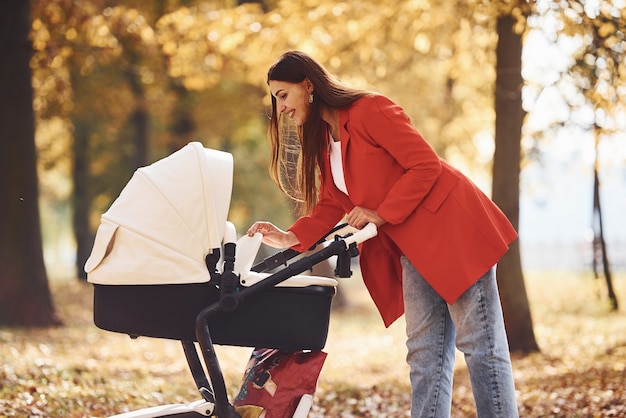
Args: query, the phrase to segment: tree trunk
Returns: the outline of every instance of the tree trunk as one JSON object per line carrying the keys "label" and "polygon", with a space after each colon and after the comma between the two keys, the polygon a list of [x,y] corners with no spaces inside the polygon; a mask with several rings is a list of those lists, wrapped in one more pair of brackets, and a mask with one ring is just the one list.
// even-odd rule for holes
{"label": "tree trunk", "polygon": [[139,74],[134,70],[140,66],[141,54],[134,51],[130,45],[124,48],[129,51],[124,54],[131,63],[131,67],[124,72],[135,102],[135,108],[130,117],[130,122],[134,135],[132,140],[134,144],[134,152],[132,158],[132,170],[148,165],[149,135],[149,122],[150,116],[148,110],[148,102],[144,85]]}
{"label": "tree trunk", "polygon": [[192,109],[194,105],[193,100],[193,94],[187,90],[181,85],[172,80],[169,84],[169,88],[176,98],[172,112],[172,120],[168,128],[171,140],[168,144],[168,152],[172,153],[178,150],[187,144],[191,140],[193,133],[197,130],[197,125],[192,116]]}
{"label": "tree trunk", "polygon": [[[521,131],[524,117],[521,94],[522,85],[521,66],[522,41],[521,36],[512,31],[516,20],[511,16],[498,17],[497,28],[499,38],[496,51],[497,59],[495,101],[496,114],[495,149],[493,167],[493,184],[492,197],[495,203],[500,207],[517,230],[519,226],[519,188],[521,141]],[[532,320],[523,277],[520,255],[519,239],[511,244],[509,251],[498,264],[498,283],[510,348],[511,352],[533,352],[538,350],[533,330]]]}
{"label": "tree trunk", "polygon": [[2,141],[0,149],[0,325],[17,326],[47,326],[60,324],[55,312],[48,284],[46,269],[44,264],[38,202],[38,183],[34,134],[33,92],[31,82],[30,58],[32,49],[28,38],[30,30],[29,8],[31,2],[24,0],[5,0],[0,3],[0,125]]}
{"label": "tree trunk", "polygon": [[612,311],[618,311],[619,306],[617,297],[614,291],[611,272],[604,235],[601,206],[600,202],[599,189],[600,185],[599,181],[597,156],[598,152],[596,140],[596,159],[594,165],[593,221],[594,238],[593,239],[593,264],[595,278],[599,278],[597,267],[598,262],[601,262],[607,288],[607,293],[611,306]]}
{"label": "tree trunk", "polygon": [[[72,174],[73,182],[72,207],[73,208],[72,219],[73,229],[76,242],[76,265],[75,263],[77,277],[81,280],[87,280],[87,275],[84,269],[84,265],[91,252],[94,241],[94,234],[91,230],[89,218],[91,198],[89,191],[89,122],[81,119],[76,116],[72,118],[73,130],[73,170]],[[77,84],[73,81],[73,85],[76,91]]]}

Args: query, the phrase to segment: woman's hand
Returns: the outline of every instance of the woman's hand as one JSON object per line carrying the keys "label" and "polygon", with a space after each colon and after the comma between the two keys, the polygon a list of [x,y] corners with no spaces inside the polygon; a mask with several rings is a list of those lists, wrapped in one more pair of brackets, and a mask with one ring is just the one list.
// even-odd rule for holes
{"label": "woman's hand", "polygon": [[289,231],[284,231],[269,222],[260,221],[255,223],[248,229],[247,234],[248,236],[252,236],[256,233],[261,233],[263,236],[263,243],[275,248],[287,248],[299,244],[299,240],[293,232]]}
{"label": "woman's hand", "polygon": [[360,229],[364,227],[369,223],[374,223],[378,228],[387,222],[381,217],[378,214],[375,210],[367,209],[362,207],[356,206],[350,212],[347,216],[346,219],[349,225],[355,228]]}

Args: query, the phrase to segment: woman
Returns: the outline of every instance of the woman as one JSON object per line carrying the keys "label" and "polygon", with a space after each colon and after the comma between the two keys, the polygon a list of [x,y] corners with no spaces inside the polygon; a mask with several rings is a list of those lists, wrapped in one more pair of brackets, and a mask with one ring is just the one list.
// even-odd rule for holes
{"label": "woman", "polygon": [[406,318],[407,345],[412,389],[411,417],[446,417],[450,415],[455,346],[465,354],[479,417],[517,417],[517,408],[508,347],[495,278],[495,265],[518,235],[503,214],[468,178],[439,158],[414,127],[401,108],[384,96],[351,88],[341,83],[311,57],[301,52],[293,51],[284,54],[269,70],[267,80],[272,97],[272,112],[268,136],[272,147],[270,173],[283,192],[288,189],[282,182],[288,162],[293,160],[281,129],[281,118],[290,118],[297,126],[300,149],[292,197],[302,203],[303,215],[285,231],[268,222],[255,222],[247,234],[262,233],[264,243],[277,248],[292,247],[303,252],[343,218],[352,226],[360,228],[370,222],[378,226],[378,236],[363,243],[360,254],[360,265],[364,281],[387,327],[404,313]]}

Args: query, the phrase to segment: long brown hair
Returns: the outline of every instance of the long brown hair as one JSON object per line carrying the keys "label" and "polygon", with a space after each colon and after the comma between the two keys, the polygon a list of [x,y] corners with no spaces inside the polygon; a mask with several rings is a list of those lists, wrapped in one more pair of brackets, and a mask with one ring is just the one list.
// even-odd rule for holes
{"label": "long brown hair", "polygon": [[300,128],[289,127],[289,121],[282,119],[277,111],[276,98],[272,96],[272,106],[268,136],[271,147],[270,175],[279,188],[294,200],[301,203],[300,208],[301,214],[309,214],[317,202],[318,196],[317,178],[324,165],[324,151],[328,145],[325,132],[328,128],[322,117],[322,109],[340,109],[350,106],[354,101],[370,92],[351,88],[342,83],[321,65],[308,55],[299,51],[288,51],[282,55],[268,71],[267,79],[268,85],[270,80],[293,83],[299,83],[308,78],[314,88],[308,119]]}

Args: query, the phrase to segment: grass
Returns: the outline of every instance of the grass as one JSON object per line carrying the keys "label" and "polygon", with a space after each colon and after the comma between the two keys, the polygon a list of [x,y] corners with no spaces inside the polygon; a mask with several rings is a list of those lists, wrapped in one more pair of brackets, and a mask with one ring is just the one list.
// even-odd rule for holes
{"label": "grass", "polygon": [[[198,397],[179,342],[146,338],[132,340],[124,335],[99,330],[93,325],[91,307],[92,290],[90,285],[67,280],[51,281],[57,311],[66,324],[60,328],[31,330],[0,329],[0,417],[101,417],[158,404],[195,401]],[[521,417],[626,417],[626,393],[623,383],[626,379],[626,316],[624,308],[617,312],[609,312],[602,285],[587,275],[550,273],[526,273],[526,285],[533,315],[535,335],[542,352],[526,356],[512,356]],[[326,350],[328,356],[321,375],[311,418],[328,417],[406,417],[409,403],[408,367],[405,363],[404,324],[402,319],[388,329],[384,328],[358,277],[343,280],[340,289],[348,301],[348,307],[333,312]],[[218,347],[218,355],[231,394],[236,392],[251,349],[232,347]],[[452,417],[475,417],[468,375],[462,357],[458,355]],[[614,278],[616,292],[622,303],[626,305],[626,277],[622,274]]]}

